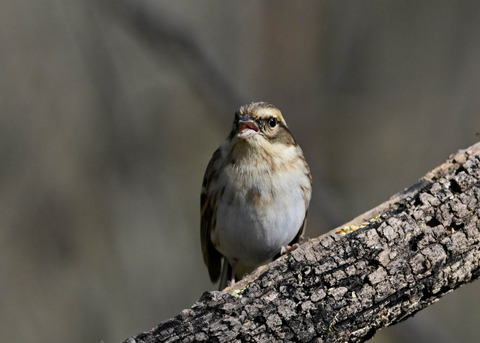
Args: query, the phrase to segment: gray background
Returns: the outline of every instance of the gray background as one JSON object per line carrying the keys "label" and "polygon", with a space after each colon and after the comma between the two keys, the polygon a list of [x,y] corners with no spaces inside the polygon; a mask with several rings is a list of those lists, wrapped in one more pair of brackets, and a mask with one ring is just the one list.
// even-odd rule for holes
{"label": "gray background", "polygon": [[[407,187],[454,152],[475,143],[480,126],[480,4],[475,1],[319,1],[164,1],[144,0],[114,1],[4,0],[0,8],[0,341],[37,342],[116,342],[150,328],[193,304],[211,285],[201,257],[199,238],[199,194],[203,173],[213,151],[228,134],[235,109],[244,103],[261,99],[279,106],[313,169],[314,188],[307,232],[312,238],[347,221]],[[401,325],[382,330],[373,342],[478,342],[480,282],[463,287]]]}

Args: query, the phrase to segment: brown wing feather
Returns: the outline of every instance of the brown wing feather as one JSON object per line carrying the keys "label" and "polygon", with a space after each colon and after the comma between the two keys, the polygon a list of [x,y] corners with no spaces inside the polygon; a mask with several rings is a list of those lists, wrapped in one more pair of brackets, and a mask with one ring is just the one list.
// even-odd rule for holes
{"label": "brown wing feather", "polygon": [[221,154],[220,149],[217,149],[213,155],[207,167],[203,180],[201,196],[201,231],[200,229],[202,250],[204,262],[208,269],[210,278],[212,282],[216,282],[220,276],[221,262],[222,256],[214,247],[210,238],[210,232],[215,222],[215,198],[210,194],[208,194],[209,185],[213,178],[216,177],[213,166],[216,160],[220,158]]}
{"label": "brown wing feather", "polygon": [[306,189],[302,187],[303,189],[305,202],[305,206],[306,210],[304,219],[302,224],[297,234],[290,244],[288,245],[292,245],[296,243],[300,243],[300,239],[302,235],[304,235],[306,228],[307,218],[310,199],[312,187],[313,184],[310,170],[308,164],[307,164],[305,159],[301,153],[301,158],[303,159],[307,177],[309,178],[310,184],[310,188]]}

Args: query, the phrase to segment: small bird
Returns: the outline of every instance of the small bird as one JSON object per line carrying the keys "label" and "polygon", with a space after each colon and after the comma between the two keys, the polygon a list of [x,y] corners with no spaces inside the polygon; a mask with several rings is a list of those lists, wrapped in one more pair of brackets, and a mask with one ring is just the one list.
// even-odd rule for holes
{"label": "small bird", "polygon": [[281,252],[288,251],[294,244],[298,243],[305,230],[307,213],[312,191],[312,180],[310,170],[300,147],[293,137],[279,109],[267,102],[255,102],[239,108],[235,114],[232,130],[227,138],[214,153],[208,165],[204,176],[201,194],[201,243],[204,262],[208,268],[210,279],[214,283],[220,278],[220,290],[226,287],[229,280],[231,285],[246,273],[250,272],[260,265],[270,261]]}

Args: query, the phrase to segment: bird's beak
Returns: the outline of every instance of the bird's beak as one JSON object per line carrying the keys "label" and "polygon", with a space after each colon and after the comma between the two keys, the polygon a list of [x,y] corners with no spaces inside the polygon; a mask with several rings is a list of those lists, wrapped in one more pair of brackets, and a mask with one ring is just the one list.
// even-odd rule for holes
{"label": "bird's beak", "polygon": [[238,137],[243,139],[247,139],[257,134],[259,130],[257,124],[253,121],[249,115],[244,115],[239,119],[238,126]]}

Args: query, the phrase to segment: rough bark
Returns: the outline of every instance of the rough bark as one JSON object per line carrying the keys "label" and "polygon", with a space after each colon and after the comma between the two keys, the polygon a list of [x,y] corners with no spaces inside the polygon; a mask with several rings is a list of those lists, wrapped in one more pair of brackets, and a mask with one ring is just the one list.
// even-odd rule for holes
{"label": "rough bark", "polygon": [[261,342],[280,341],[319,342],[362,342],[372,337],[378,329],[404,320],[458,287],[479,277],[480,234],[480,143],[477,144],[450,157],[448,161],[429,173],[410,188],[341,227],[305,243],[298,249],[267,265],[261,267],[238,283],[222,292],[207,292],[189,309],[183,311],[177,316],[160,324],[152,330],[130,338],[125,342],[202,342]]}

